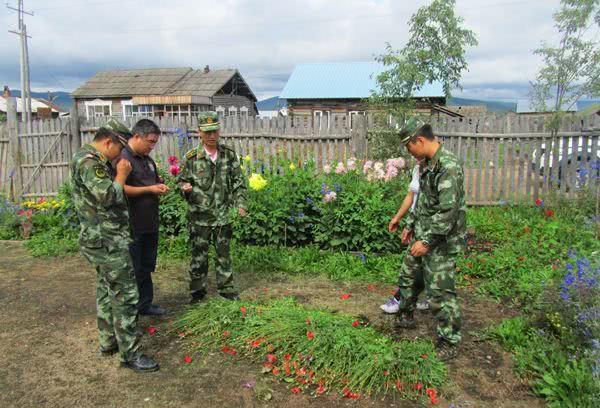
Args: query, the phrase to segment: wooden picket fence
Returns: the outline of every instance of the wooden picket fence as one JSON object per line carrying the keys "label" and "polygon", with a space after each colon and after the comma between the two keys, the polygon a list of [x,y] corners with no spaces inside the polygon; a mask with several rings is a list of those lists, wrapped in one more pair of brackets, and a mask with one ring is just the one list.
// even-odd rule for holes
{"label": "wooden picket fence", "polygon": [[[467,201],[471,204],[492,204],[525,200],[530,202],[539,197],[545,197],[551,191],[566,197],[574,197],[582,186],[582,169],[588,170],[584,186],[598,189],[597,167],[599,160],[600,115],[582,119],[575,116],[566,118],[557,135],[550,134],[544,128],[544,117],[512,115],[469,118],[435,117],[431,122],[435,132],[445,146],[460,157],[464,164]],[[77,148],[92,139],[95,132],[108,118],[83,119],[75,115],[65,118],[33,122],[31,129],[24,129],[21,123],[17,122],[14,101],[9,100],[8,124],[0,127],[0,193],[17,200],[57,195],[60,186],[68,180],[69,162]],[[280,168],[279,161],[286,160],[301,164],[308,160],[314,160],[318,168],[354,157],[365,161],[369,155],[367,132],[371,125],[370,117],[359,116],[353,123],[353,129],[336,124],[328,129],[312,128],[311,123],[301,126],[287,118],[226,117],[222,124],[221,139],[241,156],[249,156],[253,162],[261,161],[270,171]],[[155,160],[165,166],[169,156],[174,155],[180,158],[197,143],[197,118],[178,119],[152,118],[162,130],[162,136],[153,153]],[[128,118],[125,123],[131,127],[137,119]]]}

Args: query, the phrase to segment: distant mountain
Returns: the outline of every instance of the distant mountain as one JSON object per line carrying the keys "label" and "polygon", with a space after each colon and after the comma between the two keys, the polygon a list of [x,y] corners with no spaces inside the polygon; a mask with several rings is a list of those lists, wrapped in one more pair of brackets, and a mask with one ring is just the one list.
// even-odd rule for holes
{"label": "distant mountain", "polygon": [[[72,100],[70,93],[62,91],[58,91],[56,92],[51,92],[50,95],[53,99],[53,103],[61,108],[62,110],[67,111],[71,108]],[[48,92],[31,92],[31,96],[35,98],[41,98],[39,99],[49,100]],[[22,96],[20,90],[15,90],[11,89],[11,94],[16,97]]]}
{"label": "distant mountain", "polygon": [[447,105],[452,106],[485,106],[489,112],[495,112],[500,113],[512,111],[512,112],[516,111],[517,104],[512,102],[491,101],[474,99],[456,97],[452,97],[447,101]]}
{"label": "distant mountain", "polygon": [[278,110],[282,108],[287,107],[286,99],[281,99],[278,97],[272,97],[261,101],[256,102],[257,109],[260,111],[267,111]]}

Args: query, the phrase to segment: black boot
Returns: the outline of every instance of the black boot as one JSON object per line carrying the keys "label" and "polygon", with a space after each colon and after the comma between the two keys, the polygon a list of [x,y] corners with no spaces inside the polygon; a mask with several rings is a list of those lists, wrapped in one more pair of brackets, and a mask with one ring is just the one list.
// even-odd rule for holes
{"label": "black boot", "polygon": [[119,352],[118,347],[119,346],[112,346],[114,347],[104,348],[100,347],[99,350],[99,355],[102,357],[110,357]]}
{"label": "black boot", "polygon": [[191,293],[192,298],[190,302],[190,304],[195,304],[200,302],[204,299],[206,295],[206,291],[204,290],[199,290]]}
{"label": "black boot", "polygon": [[223,299],[233,301],[240,300],[239,294],[237,293],[219,293],[219,296]]}
{"label": "black boot", "polygon": [[120,367],[128,368],[134,371],[139,372],[149,372],[158,371],[159,367],[158,363],[151,358],[143,354],[138,354],[135,358],[127,362],[122,362]]}
{"label": "black boot", "polygon": [[404,329],[414,329],[416,326],[416,322],[414,319],[414,313],[398,312],[394,326],[397,328]]}

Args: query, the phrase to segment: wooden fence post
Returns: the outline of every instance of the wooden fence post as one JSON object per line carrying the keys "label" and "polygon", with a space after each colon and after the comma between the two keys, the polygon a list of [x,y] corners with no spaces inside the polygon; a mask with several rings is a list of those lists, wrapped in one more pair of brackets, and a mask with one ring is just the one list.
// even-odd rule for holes
{"label": "wooden fence post", "polygon": [[357,122],[354,127],[351,131],[352,135],[352,140],[351,138],[352,145],[351,149],[354,156],[360,159],[364,158],[366,152],[367,134],[367,121],[365,115],[356,115]]}
{"label": "wooden fence post", "polygon": [[73,103],[70,109],[70,115],[69,119],[70,125],[71,150],[69,159],[78,151],[82,144],[81,140],[80,125],[78,111],[77,106],[77,102],[73,100]]}
{"label": "wooden fence post", "polygon": [[22,198],[22,182],[21,151],[18,130],[17,106],[15,97],[9,97],[7,100],[7,118],[9,142],[12,160],[12,176],[14,196],[13,201],[20,202]]}

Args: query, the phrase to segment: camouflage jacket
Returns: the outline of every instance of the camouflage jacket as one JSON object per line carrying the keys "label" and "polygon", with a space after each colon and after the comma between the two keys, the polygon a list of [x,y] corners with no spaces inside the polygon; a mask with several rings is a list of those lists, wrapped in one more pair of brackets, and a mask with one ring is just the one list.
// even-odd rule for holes
{"label": "camouflage jacket", "polygon": [[464,249],[466,228],[466,209],[464,189],[464,175],[462,167],[455,155],[440,146],[433,158],[423,161],[420,166],[420,176],[419,180],[420,190],[416,205],[407,218],[407,228],[414,231],[415,240],[423,240],[428,242],[431,247],[439,247],[449,253],[456,253]]}
{"label": "camouflage jacket", "polygon": [[73,201],[81,226],[79,242],[81,246],[92,248],[106,247],[110,248],[127,248],[131,240],[128,207],[123,187],[118,183],[114,182],[114,172],[108,159],[93,146],[86,143],[74,156],[71,163],[71,181],[73,189]]}
{"label": "camouflage jacket", "polygon": [[184,195],[189,204],[189,220],[193,225],[206,226],[219,226],[226,225],[232,222],[232,211],[241,208],[246,208],[246,180],[241,169],[241,164],[235,152],[226,146],[219,144],[217,159],[214,164],[206,154],[202,145],[190,150],[185,156],[185,160],[178,178],[179,183],[190,183],[193,189],[191,193]]}

